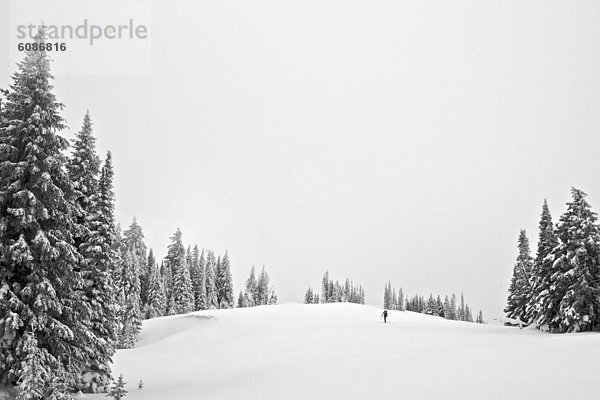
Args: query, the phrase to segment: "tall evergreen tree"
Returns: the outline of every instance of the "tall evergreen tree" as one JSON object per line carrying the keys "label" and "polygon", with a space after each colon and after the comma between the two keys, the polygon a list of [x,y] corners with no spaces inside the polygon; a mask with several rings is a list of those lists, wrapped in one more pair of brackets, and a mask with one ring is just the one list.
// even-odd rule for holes
{"label": "tall evergreen tree", "polygon": [[113,344],[116,338],[116,320],[112,307],[114,302],[112,278],[112,260],[107,253],[110,248],[105,235],[104,225],[107,221],[99,215],[101,211],[96,203],[100,199],[98,195],[98,182],[100,170],[100,161],[95,149],[95,142],[89,110],[84,117],[83,125],[73,141],[73,152],[67,164],[69,175],[77,192],[77,201],[82,210],[77,220],[86,228],[86,233],[75,240],[75,244],[83,257],[78,268],[81,272],[84,284],[81,295],[89,314],[84,321],[89,321],[89,329],[95,336],[86,338],[88,342],[84,347],[89,350],[92,365],[86,366],[83,373],[89,386],[82,389],[93,392],[98,386],[103,387],[109,383],[111,357],[114,352]]}
{"label": "tall evergreen tree", "polygon": [[533,260],[530,253],[529,240],[526,235],[526,231],[521,229],[518,240],[518,247],[519,253],[513,271],[513,275],[509,289],[509,296],[507,302],[507,306],[504,310],[509,318],[517,319],[527,324],[527,307],[528,301],[531,297],[532,289],[532,278]]}
{"label": "tall evergreen tree", "polygon": [[456,302],[456,297],[454,293],[453,293],[451,297],[450,304],[450,308],[449,319],[453,320],[457,320],[458,318],[458,314]]}
{"label": "tall evergreen tree", "polygon": [[485,324],[485,322],[484,320],[482,311],[480,310],[477,317],[476,322],[477,323],[481,324]]}
{"label": "tall evergreen tree", "polygon": [[169,245],[167,255],[165,259],[166,266],[173,272],[173,291],[171,301],[172,307],[171,314],[179,314],[191,312],[194,308],[194,300],[191,282],[187,261],[186,251],[183,245],[181,231],[178,229],[171,238],[171,244]]}
{"label": "tall evergreen tree", "polygon": [[539,226],[538,245],[532,273],[533,282],[532,293],[528,300],[527,313],[528,322],[534,322],[539,325],[538,317],[544,313],[542,298],[545,294],[549,292],[551,284],[551,276],[553,260],[548,256],[558,244],[558,239],[555,234],[552,219],[546,200],[544,200]]}
{"label": "tall evergreen tree", "polygon": [[147,247],[144,241],[144,236],[142,228],[135,217],[134,217],[132,222],[128,229],[123,233],[123,243],[125,248],[130,249],[134,253],[138,260],[147,260]]}
{"label": "tall evergreen tree", "polygon": [[79,193],[78,199],[84,210],[89,212],[88,205],[91,198],[96,192],[100,170],[100,160],[95,151],[95,139],[93,132],[91,118],[88,110],[85,115],[82,127],[73,141],[73,150],[72,157],[68,160],[67,167],[70,176],[75,188]]}
{"label": "tall evergreen tree", "polygon": [[206,300],[207,309],[217,309],[218,307],[217,293],[216,280],[216,272],[217,262],[215,257],[214,252],[209,250],[207,253],[205,269]]}
{"label": "tall evergreen tree", "polygon": [[256,277],[255,271],[255,267],[252,265],[251,270],[249,277],[246,281],[245,289],[245,293],[248,300],[249,306],[253,306],[257,305],[258,295],[258,283]]}
{"label": "tall evergreen tree", "polygon": [[228,253],[226,250],[224,257],[218,265],[217,288],[217,301],[219,305],[219,308],[234,308],[234,299],[232,279],[230,268],[230,263]]}
{"label": "tall evergreen tree", "polygon": [[329,300],[331,296],[330,289],[329,287],[330,283],[328,271],[326,271],[322,279],[322,302],[325,303],[329,302]]}
{"label": "tall evergreen tree", "polygon": [[107,156],[93,195],[89,203],[86,221],[90,234],[80,246],[81,252],[85,256],[82,271],[85,283],[84,288],[85,298],[90,307],[91,328],[96,338],[87,346],[93,355],[91,365],[86,367],[83,381],[87,384],[83,389],[87,391],[100,391],[107,387],[112,379],[110,370],[111,360],[118,338],[118,317],[117,290],[113,279],[117,266],[121,261],[120,255],[116,248],[117,238],[114,216],[113,169],[110,151]]}
{"label": "tall evergreen tree", "polygon": [[464,295],[461,291],[460,304],[458,311],[458,320],[463,321],[467,320],[466,319],[466,312],[464,299]]}
{"label": "tall evergreen tree", "polygon": [[243,308],[248,307],[248,305],[245,297],[242,291],[240,291],[238,298],[238,302],[237,307],[239,308]]}
{"label": "tall evergreen tree", "polygon": [[164,289],[164,283],[159,270],[156,266],[151,269],[147,298],[147,303],[145,307],[145,318],[153,318],[162,316],[166,314],[167,301]]}
{"label": "tall evergreen tree", "polygon": [[139,262],[136,254],[131,247],[126,251],[120,266],[119,280],[117,283],[119,290],[118,298],[120,305],[120,323],[121,321],[118,348],[133,348],[138,339],[138,335],[141,329],[142,317],[140,303],[140,286],[139,277],[137,273]]}
{"label": "tall evergreen tree", "polygon": [[385,285],[384,292],[384,303],[383,305],[384,309],[390,309],[390,296],[391,286],[391,282],[387,282],[389,283]]}
{"label": "tall evergreen tree", "polygon": [[149,249],[147,260],[145,265],[140,272],[140,300],[142,305],[145,305],[149,302],[148,297],[148,292],[152,273],[154,268],[156,264],[156,260],[152,249]]}
{"label": "tall evergreen tree", "polygon": [[581,190],[572,188],[571,192],[573,200],[567,204],[567,210],[561,217],[556,230],[559,243],[548,256],[553,261],[550,272],[550,287],[547,292],[540,295],[540,309],[544,311],[538,317],[538,323],[547,329],[557,328],[563,331],[572,332],[593,329],[600,319],[598,313],[600,290],[600,254],[599,250],[600,236],[596,214],[586,200],[586,194]]}
{"label": "tall evergreen tree", "polygon": [[164,287],[166,304],[167,304],[166,310],[166,314],[170,314],[170,309],[173,290],[173,277],[171,268],[163,261],[161,262],[160,273],[161,277],[163,281],[163,285]]}
{"label": "tall evergreen tree", "polygon": [[202,250],[198,263],[198,283],[196,303],[196,310],[207,310],[208,306],[206,287],[207,289],[206,281],[206,261],[205,252],[206,251]]}
{"label": "tall evergreen tree", "polygon": [[398,305],[397,309],[401,311],[404,311],[404,295],[402,287],[399,290],[398,301]]}
{"label": "tall evergreen tree", "polygon": [[[257,294],[256,305],[265,305],[269,303],[270,279],[267,272],[265,271],[265,267],[263,266],[258,278],[257,287]],[[341,297],[341,292],[338,297],[342,298]],[[338,286],[339,289],[339,283]]]}
{"label": "tall evergreen tree", "polygon": [[[26,399],[64,395],[56,389],[61,385],[71,385],[81,371],[90,363],[89,352],[83,347],[94,334],[89,329],[90,311],[81,298],[83,283],[79,268],[83,259],[74,245],[75,240],[85,236],[87,229],[78,223],[77,218],[83,213],[76,199],[77,194],[66,171],[66,158],[63,153],[68,147],[68,141],[58,134],[65,126],[59,112],[62,107],[56,100],[51,82],[50,60],[45,51],[28,51],[15,72],[10,91],[3,91],[6,100],[0,119],[0,278],[2,284],[0,307],[0,364],[5,375],[2,379],[10,384],[20,383],[20,397]],[[40,380],[31,375],[36,371],[46,371],[46,378]],[[40,31],[35,41],[44,43],[44,32]]]}
{"label": "tall evergreen tree", "polygon": [[140,302],[141,300],[141,282],[145,281],[147,286],[149,271],[147,265],[147,247],[144,241],[144,236],[142,228],[135,217],[134,217],[132,222],[128,229],[123,232],[123,238],[122,242],[123,246],[123,251],[131,250],[134,254],[137,262],[136,266],[136,273],[140,280]]}
{"label": "tall evergreen tree", "polygon": [[217,308],[221,308],[221,299],[222,287],[221,289],[222,283],[219,277],[223,274],[222,272],[221,257],[222,256],[218,255],[215,270],[215,285],[216,293],[217,301],[216,299]]}
{"label": "tall evergreen tree", "polygon": [[191,254],[191,259],[189,265],[190,273],[190,277],[192,285],[192,291],[194,298],[194,310],[202,310],[199,306],[200,286],[201,288],[200,275],[200,266],[199,268],[200,260],[200,253],[197,245],[195,245]]}

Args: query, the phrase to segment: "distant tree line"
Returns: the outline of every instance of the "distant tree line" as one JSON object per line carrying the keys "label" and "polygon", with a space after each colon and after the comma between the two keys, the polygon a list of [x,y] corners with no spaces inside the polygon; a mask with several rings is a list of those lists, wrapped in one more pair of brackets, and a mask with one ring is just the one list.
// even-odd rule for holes
{"label": "distant tree line", "polygon": [[337,281],[330,280],[328,270],[324,275],[322,279],[321,296],[309,287],[305,293],[304,299],[304,303],[309,304],[343,302],[347,302],[361,304],[365,304],[365,299],[364,290],[361,285],[356,285],[348,277],[345,281],[343,285]]}
{"label": "distant tree line", "polygon": [[460,304],[457,303],[457,299],[454,293],[450,298],[446,294],[444,300],[438,294],[435,298],[432,293],[427,299],[423,296],[415,295],[410,298],[404,299],[403,289],[401,288],[397,291],[392,286],[390,281],[385,286],[383,308],[390,310],[409,311],[427,314],[441,317],[446,319],[469,322],[485,323],[481,309],[474,320],[472,310],[470,306],[464,302],[464,297],[461,292]]}
{"label": "distant tree line", "polygon": [[573,332],[588,331],[596,329],[600,320],[600,228],[597,221],[597,214],[593,212],[584,192],[575,188],[571,188],[572,201],[567,203],[567,209],[554,226],[546,200],[544,200],[540,222],[536,255],[534,260],[530,253],[529,240],[524,229],[520,231],[518,241],[518,255],[513,270],[505,312],[512,324],[526,325],[533,324],[540,330],[555,332]]}

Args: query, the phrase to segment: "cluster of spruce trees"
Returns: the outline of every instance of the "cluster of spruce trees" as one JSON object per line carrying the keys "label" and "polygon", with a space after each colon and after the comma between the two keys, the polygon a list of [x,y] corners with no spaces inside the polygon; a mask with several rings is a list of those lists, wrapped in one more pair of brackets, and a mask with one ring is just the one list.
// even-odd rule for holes
{"label": "cluster of spruce trees", "polygon": [[556,332],[574,332],[594,330],[600,320],[600,228],[597,221],[597,215],[586,200],[586,195],[582,190],[571,188],[572,201],[567,203],[567,209],[554,226],[547,203],[544,199],[540,222],[536,258],[531,258],[529,241],[524,230],[520,232],[518,242],[519,251],[509,289],[509,295],[505,311],[508,317],[515,320],[519,324],[533,324],[541,330]]}
{"label": "cluster of spruce trees", "polygon": [[397,292],[395,288],[392,288],[391,282],[388,282],[385,287],[384,292],[384,306],[383,304],[384,309],[404,311],[405,310],[403,289],[401,287]]}
{"label": "cluster of spruce trees", "polygon": [[249,278],[246,280],[244,292],[240,291],[238,299],[238,307],[242,308],[263,305],[273,305],[277,303],[277,296],[273,288],[269,286],[270,280],[268,273],[265,270],[264,265],[257,279],[254,266],[252,266]]}
{"label": "cluster of spruce trees", "polygon": [[232,276],[228,251],[222,257],[211,250],[199,250],[198,246],[184,246],[180,229],[176,230],[167,249],[167,253],[159,268],[152,249],[147,251],[141,226],[134,220],[129,229],[124,232],[123,242],[124,256],[123,268],[119,273],[122,284],[118,285],[124,306],[127,311],[127,329],[119,344],[119,348],[131,348],[135,344],[142,319],[186,313],[200,310],[230,308],[234,308]]}
{"label": "cluster of spruce trees", "polygon": [[322,278],[322,292],[320,296],[309,287],[306,292],[304,298],[304,303],[309,304],[343,302],[347,302],[361,304],[365,304],[365,300],[364,289],[359,285],[355,286],[353,281],[348,278],[346,279],[344,284],[342,285],[336,280],[335,282],[329,278],[328,270]]}
{"label": "cluster of spruce trees", "polygon": [[411,311],[437,316],[447,319],[469,322],[485,323],[481,309],[474,321],[473,317],[471,307],[464,302],[464,295],[461,293],[460,305],[457,302],[456,294],[452,294],[450,298],[446,295],[443,301],[440,295],[434,297],[432,293],[426,300],[423,296],[416,295],[404,301],[404,296],[402,288],[397,291],[392,286],[390,281],[385,287],[384,292],[384,302],[383,307],[388,310]]}

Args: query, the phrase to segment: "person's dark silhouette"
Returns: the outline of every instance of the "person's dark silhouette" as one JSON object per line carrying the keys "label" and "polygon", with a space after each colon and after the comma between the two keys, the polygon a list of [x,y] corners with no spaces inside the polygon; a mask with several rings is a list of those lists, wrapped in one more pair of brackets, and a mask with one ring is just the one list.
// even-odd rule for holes
{"label": "person's dark silhouette", "polygon": [[387,321],[387,314],[388,316],[387,310],[384,310],[382,314],[384,321],[385,324]]}

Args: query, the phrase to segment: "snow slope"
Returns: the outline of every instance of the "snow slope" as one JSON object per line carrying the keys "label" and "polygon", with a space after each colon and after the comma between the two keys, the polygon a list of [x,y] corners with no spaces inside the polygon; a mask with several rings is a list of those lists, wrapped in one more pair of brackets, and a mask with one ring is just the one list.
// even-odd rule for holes
{"label": "snow slope", "polygon": [[[600,335],[591,333],[564,335],[551,335],[530,330],[456,322],[414,313],[391,311],[389,324],[382,324],[380,308],[344,303],[315,305],[289,304],[242,309],[206,311],[145,321],[139,343],[135,349],[118,351],[113,366],[114,375],[123,373],[128,383],[129,394],[126,399],[162,400],[197,399],[231,400],[274,399],[446,399],[551,399],[593,397],[600,354]],[[139,391],[137,383],[141,377],[146,386]],[[104,399],[106,395],[87,395],[93,399]]]}

